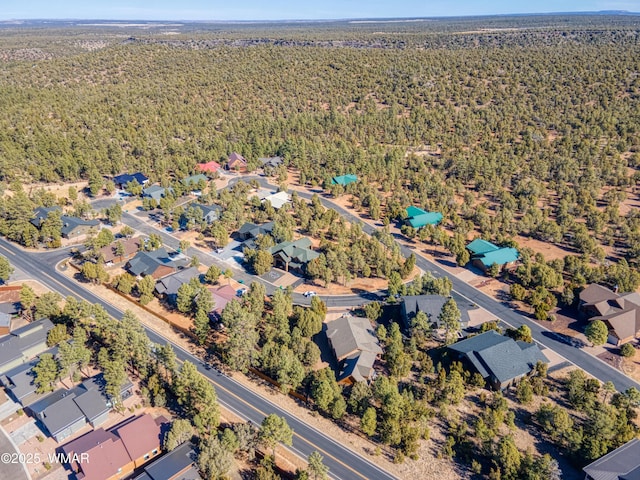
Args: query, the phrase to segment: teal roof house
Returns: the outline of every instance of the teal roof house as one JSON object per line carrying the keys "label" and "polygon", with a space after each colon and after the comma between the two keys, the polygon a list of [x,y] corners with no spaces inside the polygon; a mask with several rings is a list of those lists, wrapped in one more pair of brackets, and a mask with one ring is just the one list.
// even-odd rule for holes
{"label": "teal roof house", "polygon": [[485,272],[495,264],[504,268],[513,264],[519,259],[519,252],[514,247],[499,247],[492,243],[481,239],[476,239],[467,245],[467,249],[471,255],[472,264]]}
{"label": "teal roof house", "polygon": [[352,174],[347,174],[345,175],[344,175],[333,177],[331,183],[340,185],[345,186],[352,183],[357,182],[358,179],[356,175]]}
{"label": "teal roof house", "polygon": [[440,223],[443,219],[443,215],[439,212],[428,212],[424,210],[414,206],[409,206],[406,210],[407,216],[406,223],[412,227],[416,229],[422,228],[427,225],[436,225]]}

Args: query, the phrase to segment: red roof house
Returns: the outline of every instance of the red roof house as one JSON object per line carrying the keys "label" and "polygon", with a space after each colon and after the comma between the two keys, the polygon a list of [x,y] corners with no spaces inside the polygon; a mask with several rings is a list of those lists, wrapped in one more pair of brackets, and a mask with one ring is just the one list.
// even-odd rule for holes
{"label": "red roof house", "polygon": [[199,171],[204,173],[206,172],[213,173],[217,172],[220,168],[220,164],[214,161],[211,161],[206,163],[197,165],[197,168]]}

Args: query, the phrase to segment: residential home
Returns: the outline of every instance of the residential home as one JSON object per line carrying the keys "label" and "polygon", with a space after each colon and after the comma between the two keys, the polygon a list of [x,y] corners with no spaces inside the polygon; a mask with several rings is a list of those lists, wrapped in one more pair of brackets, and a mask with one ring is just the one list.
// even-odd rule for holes
{"label": "residential home", "polygon": [[586,466],[583,469],[586,475],[585,480],[636,480],[640,478],[640,439],[634,438],[628,442]]}
{"label": "residential home", "polygon": [[474,370],[481,374],[487,383],[495,390],[503,390],[518,380],[531,373],[538,361],[548,363],[548,360],[535,343],[516,341],[511,338],[498,334],[494,329],[475,336],[471,337],[448,346],[454,357],[464,362]]}
{"label": "residential home", "polygon": [[286,205],[289,205],[291,201],[291,197],[288,192],[283,191],[282,191],[269,195],[263,199],[262,198],[262,203],[269,201],[271,205],[274,209],[278,210],[282,208]]}
{"label": "residential home", "polygon": [[172,192],[172,189],[163,187],[159,185],[153,185],[146,188],[142,190],[143,198],[150,198],[154,200],[159,203],[161,199],[165,197]]}
{"label": "residential home", "polygon": [[437,225],[442,221],[443,215],[438,212],[428,212],[412,205],[406,208],[407,217],[405,223],[416,229],[422,228],[427,225]]}
{"label": "residential home", "polygon": [[638,338],[640,334],[640,294],[635,292],[629,293],[617,293],[603,286],[595,284],[590,284],[581,291],[579,295],[580,302],[579,311],[591,321],[600,320],[606,324],[609,330],[607,342],[618,346]]}
{"label": "residential home", "polygon": [[258,225],[248,222],[241,226],[237,233],[238,238],[243,241],[250,239],[254,239],[260,235],[270,234],[273,230],[274,222],[270,222],[260,225]]}
{"label": "residential home", "polygon": [[241,155],[233,151],[229,156],[225,167],[227,170],[234,171],[241,173],[247,173],[247,160]]}
{"label": "residential home", "polygon": [[11,314],[5,313],[2,311],[0,311],[0,336],[8,335],[10,332],[11,328],[11,324],[13,316]]}
{"label": "residential home", "polygon": [[36,228],[40,229],[45,220],[47,219],[49,214],[53,211],[57,211],[62,212],[62,209],[58,206],[51,207],[39,207],[35,208],[33,213],[34,217],[30,221]]}
{"label": "residential home", "polygon": [[0,285],[0,311],[11,314],[16,314],[20,312],[20,291],[22,287],[19,285]]}
{"label": "residential home", "polygon": [[217,172],[221,167],[219,163],[214,161],[211,161],[206,163],[197,165],[196,169],[202,173],[208,173],[213,174]]}
{"label": "residential home", "polygon": [[[411,327],[412,320],[420,310],[426,314],[432,328],[437,329],[441,329],[444,327],[439,318],[442,309],[448,298],[440,295],[417,295],[415,296],[404,296],[400,298],[401,317],[404,328],[408,331]],[[458,301],[457,305],[461,315],[459,322],[462,329],[472,326],[476,326],[489,320],[494,319],[492,315],[469,302],[463,301]]]}
{"label": "residential home", "polygon": [[190,176],[183,179],[182,182],[187,188],[196,189],[201,182],[208,182],[208,178],[203,174],[202,173]]}
{"label": "residential home", "polygon": [[54,327],[50,320],[45,318],[31,323],[18,329],[13,330],[10,334],[0,338],[0,374],[3,374],[11,369],[28,361],[48,349],[46,342],[48,332]]}
{"label": "residential home", "polygon": [[373,367],[377,356],[383,353],[369,320],[365,318],[346,315],[328,323],[326,333],[329,343],[340,366],[337,378],[338,383],[350,385],[360,381],[367,381],[373,377],[374,373]]}
{"label": "residential home", "polygon": [[85,220],[75,216],[61,215],[62,224],[61,233],[63,238],[69,239],[78,237],[89,233],[91,229],[95,229],[101,223],[97,220]]}
{"label": "residential home", "polygon": [[[4,374],[0,376],[0,384],[5,388],[5,392],[16,402],[25,407],[45,397],[48,394],[40,394],[36,393],[36,386],[33,381],[34,377],[32,369],[38,362],[40,358],[36,357],[28,362],[17,366],[9,370]],[[58,351],[56,346],[41,353],[49,353],[55,357]]]}
{"label": "residential home", "polygon": [[[105,383],[102,373],[83,382],[79,385],[71,389],[59,389],[28,405],[25,409],[28,413],[40,421],[51,436],[58,443],[71,436],[88,423],[94,428],[105,422],[112,407],[112,400],[104,393]],[[123,400],[132,394],[133,386],[128,380],[121,388],[120,396]]]}
{"label": "residential home", "polygon": [[27,409],[28,412],[39,420],[53,439],[58,443],[71,436],[86,425],[86,418],[83,412],[74,401],[74,397],[69,390],[63,389],[55,391],[44,398],[30,405]]}
{"label": "residential home", "polygon": [[149,178],[140,172],[135,172],[137,173],[131,174],[126,173],[113,177],[113,181],[116,187],[120,189],[124,189],[129,182],[136,181],[139,185],[143,186],[147,184],[149,180]]}
{"label": "residential home", "polygon": [[319,253],[311,250],[311,239],[304,237],[298,240],[289,242],[282,242],[267,250],[273,255],[275,267],[283,268],[287,273],[290,269],[297,272],[304,273],[306,269],[306,265],[311,261],[319,257]]}
{"label": "residential home", "polygon": [[126,267],[129,272],[136,277],[141,276],[152,276],[155,280],[175,272],[178,266],[163,246],[155,251],[140,251],[127,263]]}
{"label": "residential home", "polygon": [[143,468],[144,472],[133,479],[135,480],[201,480],[196,463],[197,457],[195,451],[194,445],[189,442],[185,442]]}
{"label": "residential home", "polygon": [[509,268],[515,264],[519,257],[519,253],[516,248],[508,247],[499,247],[492,243],[481,239],[475,239],[466,246],[471,255],[471,260],[473,265],[485,272],[491,268],[495,264],[503,268]]}
{"label": "residential home", "polygon": [[192,278],[199,278],[200,273],[197,267],[190,267],[175,272],[162,278],[156,282],[155,291],[158,295],[163,296],[170,304],[175,305],[177,302],[178,291],[181,286],[186,283],[189,283]]}
{"label": "residential home", "polygon": [[357,182],[358,178],[356,175],[352,174],[347,174],[345,175],[337,176],[333,177],[331,183],[340,185],[345,186],[351,183]]}
{"label": "residential home", "polygon": [[283,160],[281,157],[277,156],[275,157],[259,158],[258,160],[261,164],[263,168],[273,168],[271,169],[276,168],[283,164]]}
{"label": "residential home", "polygon": [[198,208],[202,211],[203,215],[203,219],[208,225],[219,219],[222,212],[222,207],[219,205],[206,205],[198,203],[193,203],[188,206]]}
{"label": "residential home", "polygon": [[[119,239],[110,244],[100,249],[99,253],[102,257],[105,263],[118,263],[132,258],[135,254],[139,252],[142,246],[143,241],[142,237],[130,237],[132,238]],[[117,254],[118,244],[122,244],[122,255]]]}
{"label": "residential home", "polygon": [[73,460],[70,466],[78,478],[85,480],[113,480],[126,478],[137,468],[159,454],[161,450],[160,445],[163,426],[167,424],[167,420],[163,416],[155,419],[148,414],[135,417],[131,417],[119,424],[107,430],[100,428],[86,434],[60,447],[60,453]]}
{"label": "residential home", "polygon": [[211,292],[214,303],[214,309],[208,314],[215,319],[219,319],[227,303],[237,297],[237,293],[235,289],[227,284],[223,286],[208,286],[207,289]]}
{"label": "residential home", "polygon": [[67,458],[74,459],[70,465],[71,470],[75,473],[75,478],[83,480],[118,480],[129,476],[135,469],[134,464],[120,438],[110,431],[106,431],[101,428],[84,435],[61,447],[60,451]]}
{"label": "residential home", "polygon": [[150,414],[146,414],[131,418],[124,422],[110,429],[114,433],[121,439],[130,457],[133,461],[135,469],[146,463],[150,458],[155,457],[160,453],[161,449],[163,435],[162,426],[170,422],[164,417],[159,417],[155,419]]}

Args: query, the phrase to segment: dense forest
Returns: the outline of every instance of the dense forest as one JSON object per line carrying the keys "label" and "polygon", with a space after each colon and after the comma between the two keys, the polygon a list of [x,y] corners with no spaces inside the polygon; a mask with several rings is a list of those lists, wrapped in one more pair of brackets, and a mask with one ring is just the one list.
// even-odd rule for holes
{"label": "dense forest", "polygon": [[474,229],[488,237],[523,235],[566,245],[601,261],[615,251],[634,262],[640,251],[637,208],[622,208],[634,191],[640,164],[638,143],[640,76],[639,33],[636,16],[544,16],[540,17],[464,19],[398,23],[320,23],[312,25],[186,25],[143,29],[77,26],[66,28],[3,28],[0,49],[3,66],[0,76],[0,179],[5,185],[14,179],[50,182],[94,178],[140,168],[157,180],[169,173],[180,177],[192,172],[197,161],[223,160],[233,150],[250,159],[278,154],[301,172],[301,182],[320,185],[333,175],[352,171],[365,180],[357,196],[379,216],[389,217],[410,202],[443,212],[448,226],[465,235]]}

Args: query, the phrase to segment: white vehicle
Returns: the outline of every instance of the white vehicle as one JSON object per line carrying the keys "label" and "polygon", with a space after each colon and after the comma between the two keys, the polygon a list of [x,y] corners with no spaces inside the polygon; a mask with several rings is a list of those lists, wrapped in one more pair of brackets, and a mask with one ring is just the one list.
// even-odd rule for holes
{"label": "white vehicle", "polygon": [[313,291],[307,291],[303,293],[303,296],[309,298],[317,295],[317,293]]}

